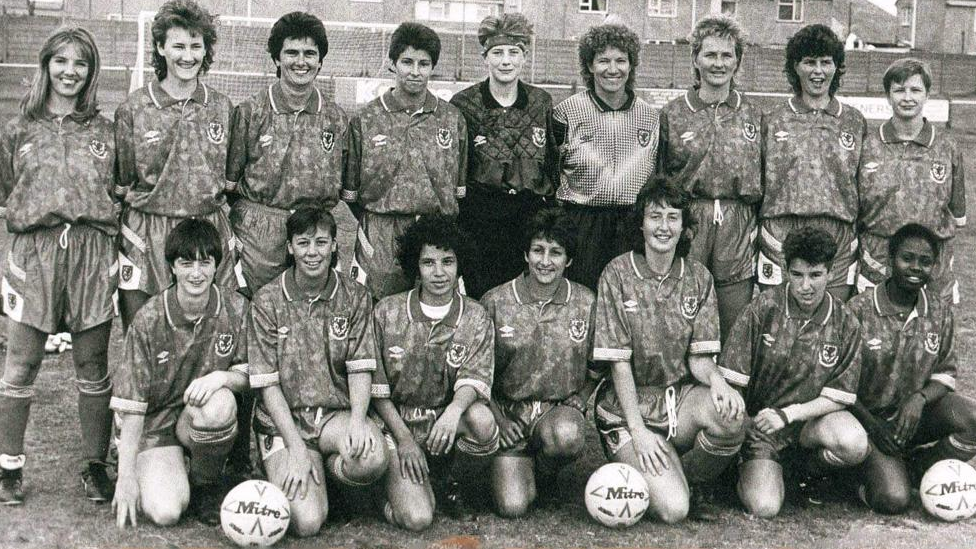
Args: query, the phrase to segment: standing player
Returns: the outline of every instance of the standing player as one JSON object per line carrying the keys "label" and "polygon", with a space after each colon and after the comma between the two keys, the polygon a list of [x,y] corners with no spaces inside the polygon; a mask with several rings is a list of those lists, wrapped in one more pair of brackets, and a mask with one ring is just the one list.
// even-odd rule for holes
{"label": "standing player", "polygon": [[42,363],[47,335],[66,329],[74,335],[72,348],[85,467],[82,474],[86,496],[97,503],[110,500],[113,488],[104,464],[110,439],[111,415],[108,406],[112,386],[106,370],[117,271],[115,238],[118,233],[117,206],[112,200],[114,152],[111,123],[99,114],[96,99],[100,61],[95,41],[87,30],[78,27],[59,30],[44,42],[31,88],[21,103],[21,114],[8,122],[0,135],[0,199],[8,233],[12,234],[2,285],[3,311],[7,317],[7,350],[0,386],[0,505],[23,504],[22,469],[25,463],[24,440],[36,377]]}
{"label": "standing player", "polygon": [[123,325],[127,327],[140,307],[151,297],[170,285],[170,272],[165,260],[163,243],[168,233],[184,218],[196,217],[208,220],[218,228],[223,261],[216,275],[217,285],[233,290],[237,288],[234,273],[236,243],[223,209],[229,125],[233,108],[228,98],[199,81],[198,77],[207,71],[213,59],[216,34],[212,16],[191,0],[170,0],[159,9],[152,23],[152,61],[157,79],[129,95],[115,113],[119,180],[118,195],[124,195],[127,207],[122,220],[119,284]]}
{"label": "standing player", "polygon": [[492,491],[499,514],[508,517],[524,516],[539,492],[553,496],[559,469],[580,456],[585,446],[585,421],[586,403],[595,385],[596,374],[590,376],[587,362],[592,346],[592,320],[595,297],[590,290],[565,278],[564,273],[574,256],[577,244],[575,228],[561,209],[541,210],[525,224],[522,249],[529,272],[487,292],[482,301],[495,326],[495,376],[491,408],[500,430],[501,451],[492,461]]}
{"label": "standing player", "polygon": [[[137,314],[125,338],[125,356],[112,373],[114,389],[110,407],[117,412],[119,460],[117,486],[114,502],[118,528],[136,524],[138,509],[157,526],[175,525],[190,503],[198,519],[209,526],[218,524],[223,491],[220,484],[223,465],[237,433],[236,408],[234,394],[247,386],[246,300],[236,292],[221,290],[213,282],[222,257],[222,236],[208,220],[188,219],[179,222],[165,240],[164,254],[175,284],[152,298]],[[183,458],[188,451],[190,459],[188,470]]]}
{"label": "standing player", "polygon": [[358,486],[372,483],[385,472],[387,455],[381,431],[366,415],[376,366],[372,316],[372,300],[367,289],[334,269],[337,261],[336,224],[331,214],[323,207],[302,207],[286,219],[287,259],[291,266],[254,295],[249,332],[249,374],[251,387],[261,391],[261,400],[256,412],[258,443],[269,479],[284,490],[291,501],[291,531],[300,537],[315,535],[325,521],[328,511],[324,471],[343,484]]}
{"label": "standing player", "polygon": [[[733,328],[721,360],[722,372],[730,382],[742,388],[752,424],[747,431],[740,464],[739,496],[750,514],[767,519],[778,514],[784,500],[783,459],[802,448],[808,459],[802,465],[808,475],[822,475],[831,468],[853,466],[861,462],[869,451],[865,432],[846,408],[855,402],[861,363],[859,323],[843,303],[826,291],[830,278],[829,272],[837,247],[830,235],[818,228],[804,227],[790,232],[782,245],[789,281],[784,287],[764,292],[743,311]],[[819,503],[815,484],[812,479],[803,484],[811,503]]]}
{"label": "standing player", "polygon": [[464,197],[467,150],[465,123],[458,109],[427,91],[427,83],[440,55],[440,39],[432,29],[418,23],[406,22],[397,27],[391,38],[389,57],[395,77],[395,86],[364,106],[350,123],[347,177],[340,194],[359,222],[351,275],[369,288],[375,300],[411,288],[411,282],[396,263],[395,241],[421,214],[438,213],[454,216],[458,213],[457,199]]}
{"label": "standing player", "polygon": [[666,105],[661,114],[661,171],[680,182],[693,199],[690,209],[698,228],[689,254],[708,268],[714,278],[722,338],[726,337],[737,316],[752,298],[756,255],[757,207],[762,198],[761,172],[762,168],[761,147],[762,110],[734,89],[734,77],[741,63],[745,40],[744,33],[734,20],[724,17],[710,17],[700,20],[691,35],[692,57],[696,86]]}
{"label": "standing player", "polygon": [[850,306],[861,322],[863,363],[857,401],[852,410],[869,434],[873,449],[859,471],[861,497],[878,513],[903,513],[909,506],[912,486],[931,465],[940,460],[952,458],[967,462],[976,454],[976,400],[955,393],[957,369],[952,308],[947,302],[925,288],[936,266],[942,241],[936,233],[921,225],[909,224],[897,230],[888,240],[891,275],[886,281],[852,299]]}
{"label": "standing player", "polygon": [[594,290],[604,266],[628,247],[627,218],[638,192],[655,170],[659,132],[658,112],[633,92],[639,60],[640,40],[635,33],[623,25],[603,24],[590,28],[580,39],[578,51],[580,67],[587,89],[568,98],[554,107],[554,137],[559,148],[559,185],[556,196],[579,228],[579,248],[569,274],[570,278]]}
{"label": "standing player", "polygon": [[[487,460],[499,447],[499,430],[486,403],[490,400],[494,363],[492,322],[484,308],[475,301],[458,293],[458,270],[467,255],[466,237],[446,215],[423,216],[398,239],[398,259],[409,279],[418,283],[418,288],[382,299],[374,310],[377,347],[388,383],[374,382],[372,393],[374,406],[385,423],[387,443],[392,452],[386,477],[386,502],[383,511],[387,522],[415,532],[427,528],[433,520],[435,498],[431,481],[435,479],[446,491],[443,503],[448,514],[459,516],[462,512],[458,483],[453,480],[453,471],[469,473],[468,479],[482,473]],[[451,468],[447,471],[430,467],[433,459]]]}
{"label": "standing player", "polygon": [[957,227],[965,226],[966,219],[965,178],[962,151],[948,132],[938,130],[924,118],[923,111],[931,84],[931,72],[924,62],[911,58],[896,60],[889,66],[883,78],[884,87],[894,115],[875,132],[870,132],[865,140],[858,187],[860,199],[859,234],[861,248],[858,290],[862,291],[883,281],[890,272],[891,262],[887,254],[889,237],[902,225],[910,222],[922,224],[939,237],[939,248],[936,255],[939,259],[931,279],[935,287],[955,305],[959,302],[958,284],[953,273],[953,253],[952,240]]}
{"label": "standing player", "polygon": [[743,399],[725,382],[714,361],[720,349],[718,320],[711,274],[698,261],[688,258],[692,221],[689,196],[676,184],[661,176],[655,176],[639,191],[631,218],[633,250],[612,260],[601,275],[596,308],[593,360],[611,362],[612,383],[604,383],[597,391],[595,417],[607,457],[640,469],[650,489],[650,512],[663,522],[674,523],[687,517],[690,501],[689,484],[704,484],[721,474],[737,453],[743,440]]}
{"label": "standing player", "polygon": [[478,298],[487,290],[512,279],[521,273],[524,263],[519,247],[511,245],[522,237],[526,223],[554,192],[551,169],[556,153],[550,130],[552,99],[546,91],[522,82],[520,77],[533,33],[532,26],[521,13],[485,17],[477,31],[488,72],[487,79],[454,95],[451,101],[465,117],[468,134],[468,154],[467,195],[460,203],[459,223],[474,239],[482,255],[482,272],[466,288],[472,297]]}
{"label": "standing player", "polygon": [[845,70],[844,45],[830,29],[823,25],[809,25],[797,32],[787,43],[785,71],[795,95],[766,115],[763,138],[765,150],[765,194],[760,212],[761,226],[757,280],[764,289],[783,283],[786,264],[783,254],[783,240],[789,232],[801,226],[815,226],[827,232],[837,243],[837,255],[833,260],[827,288],[839,300],[846,301],[855,282],[857,242],[854,224],[858,212],[857,173],[866,124],[860,112],[839,102],[835,97]]}

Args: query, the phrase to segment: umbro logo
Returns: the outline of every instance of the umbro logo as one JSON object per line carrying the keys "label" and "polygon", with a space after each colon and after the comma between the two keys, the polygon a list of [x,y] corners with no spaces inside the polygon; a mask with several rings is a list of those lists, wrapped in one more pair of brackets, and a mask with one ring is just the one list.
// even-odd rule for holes
{"label": "umbro logo", "polygon": [[397,346],[393,346],[388,349],[390,358],[393,359],[402,359],[405,353],[405,349],[401,347]]}
{"label": "umbro logo", "polygon": [[168,351],[161,351],[157,356],[158,363],[161,364],[167,363],[169,359],[169,355]]}
{"label": "umbro logo", "polygon": [[510,338],[514,337],[515,330],[512,326],[505,325],[500,328],[499,327],[500,337],[505,338]]}
{"label": "umbro logo", "polygon": [[473,142],[475,147],[483,145],[487,143],[487,139],[485,136],[481,135],[476,135],[474,138]]}
{"label": "umbro logo", "polygon": [[145,132],[144,137],[147,144],[154,144],[158,143],[161,139],[161,134],[159,131],[152,130]]}
{"label": "umbro logo", "polygon": [[763,335],[762,333],[762,338],[763,344],[767,346],[768,347],[773,347],[771,346],[775,343],[775,339],[771,334],[765,333]]}
{"label": "umbro logo", "polygon": [[259,141],[261,148],[265,148],[269,146],[273,143],[273,135],[266,134],[260,136]]}
{"label": "umbro logo", "polygon": [[866,342],[868,349],[873,351],[877,351],[881,349],[882,341],[878,338],[872,338]]}
{"label": "umbro logo", "polygon": [[694,139],[696,134],[692,131],[687,131],[682,134],[681,134],[680,138],[684,144]]}
{"label": "umbro logo", "polygon": [[388,137],[384,134],[377,134],[376,136],[372,137],[371,141],[373,142],[374,147],[379,147],[388,145]]}
{"label": "umbro logo", "polygon": [[781,142],[786,141],[789,137],[790,136],[789,132],[783,131],[779,131],[774,134],[774,136],[777,142]]}
{"label": "umbro logo", "polygon": [[873,162],[869,162],[864,165],[864,169],[865,173],[873,173],[877,171],[879,167],[879,163],[875,162],[871,161]]}
{"label": "umbro logo", "polygon": [[636,312],[638,303],[634,300],[628,300],[623,302],[625,312]]}

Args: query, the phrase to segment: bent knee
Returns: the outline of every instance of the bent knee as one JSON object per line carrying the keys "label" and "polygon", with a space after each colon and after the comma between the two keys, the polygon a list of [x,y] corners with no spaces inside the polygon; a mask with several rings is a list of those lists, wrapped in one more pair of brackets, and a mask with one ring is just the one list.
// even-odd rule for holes
{"label": "bent knee", "polygon": [[870,447],[866,433],[859,425],[855,428],[846,429],[837,436],[834,447],[829,449],[835,453],[848,465],[855,465],[861,463],[869,455]]}
{"label": "bent knee", "polygon": [[303,512],[294,512],[291,517],[290,528],[292,534],[297,537],[311,537],[317,535],[326,520],[326,511],[324,510],[311,510]]}
{"label": "bent knee", "polygon": [[217,391],[201,406],[191,406],[187,407],[193,427],[200,429],[215,429],[227,426],[236,422],[237,407],[234,393],[226,388],[222,388]]}
{"label": "bent knee", "polygon": [[470,436],[480,441],[487,441],[494,436],[497,428],[494,417],[488,407],[480,402],[475,402],[466,410],[463,417],[469,431]]}
{"label": "bent knee", "polygon": [[585,446],[585,434],[582,426],[579,422],[573,421],[562,421],[555,424],[550,432],[543,436],[543,452],[549,456],[556,456],[569,457],[579,455],[583,450]]}
{"label": "bent knee", "polygon": [[143,501],[143,514],[153,523],[160,526],[170,526],[176,524],[179,520],[185,508],[186,505],[175,499],[168,500],[160,500],[148,502]]}
{"label": "bent knee", "polygon": [[675,524],[682,521],[688,516],[689,510],[689,503],[686,498],[681,501],[672,501],[665,504],[661,505],[655,510],[658,517],[664,524]]}
{"label": "bent knee", "polygon": [[504,518],[518,518],[526,515],[532,503],[532,499],[529,494],[508,494],[496,500],[497,511],[498,515]]}
{"label": "bent knee", "polygon": [[908,486],[889,486],[868,488],[867,501],[871,509],[877,513],[893,515],[905,513],[910,505],[910,491]]}
{"label": "bent knee", "polygon": [[400,527],[413,532],[420,532],[430,527],[433,521],[433,511],[422,505],[415,505],[398,513],[396,521]]}
{"label": "bent knee", "polygon": [[739,491],[740,500],[749,514],[759,518],[772,518],[778,515],[781,509],[784,499],[773,494],[765,494],[745,491],[740,484]]}

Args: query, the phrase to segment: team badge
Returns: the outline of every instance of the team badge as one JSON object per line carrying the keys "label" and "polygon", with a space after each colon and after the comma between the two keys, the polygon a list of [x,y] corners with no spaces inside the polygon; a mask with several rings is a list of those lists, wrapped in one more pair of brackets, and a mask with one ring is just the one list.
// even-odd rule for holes
{"label": "team badge", "polygon": [[437,132],[436,139],[438,146],[444,149],[448,149],[452,146],[453,138],[451,133],[448,129],[440,128]]}
{"label": "team badge", "polygon": [[507,325],[503,325],[499,330],[501,338],[510,338],[514,337],[514,328]]}
{"label": "team badge", "polygon": [[684,317],[688,319],[693,319],[699,310],[699,306],[698,299],[694,296],[687,296],[683,298],[682,303],[681,312]]}
{"label": "team badge", "polygon": [[124,282],[128,282],[132,279],[133,271],[133,267],[130,265],[123,265],[121,268],[121,277]]}
{"label": "team badge", "polygon": [[941,183],[945,182],[947,173],[946,164],[939,162],[934,162],[931,168],[930,173],[932,180],[938,183]]}
{"label": "team badge", "polygon": [[927,332],[924,343],[925,351],[934,355],[938,353],[940,349],[940,337],[938,333]]}
{"label": "team badge", "polygon": [[838,348],[836,345],[828,344],[823,344],[819,357],[819,361],[822,366],[829,368],[836,365],[839,357]]}
{"label": "team badge", "polygon": [[467,346],[457,343],[452,343],[450,348],[447,353],[447,363],[454,368],[458,368],[465,362],[468,357],[468,351]]}
{"label": "team badge", "polygon": [[854,135],[846,131],[842,131],[839,138],[839,144],[846,150],[850,151],[854,149],[855,144],[855,140]]}
{"label": "team badge", "polygon": [[233,349],[234,343],[233,335],[229,333],[219,333],[216,338],[215,345],[215,351],[218,357],[228,357]]}
{"label": "team badge", "polygon": [[341,316],[334,316],[330,324],[330,338],[338,340],[342,340],[347,337],[349,329],[349,325],[347,317]]}
{"label": "team badge", "polygon": [[328,153],[332,151],[334,146],[334,133],[330,130],[323,130],[320,137],[321,145],[324,151]]}
{"label": "team badge", "polygon": [[210,141],[215,144],[220,144],[224,142],[225,133],[223,124],[219,122],[210,122],[207,127],[207,136]]}
{"label": "team badge", "polygon": [[17,303],[17,295],[11,292],[7,296],[7,305],[10,310],[16,309]]}
{"label": "team badge", "polygon": [[570,328],[569,333],[571,341],[578,343],[584,341],[587,333],[586,324],[584,320],[580,319],[573,319],[570,323]]}
{"label": "team badge", "polygon": [[397,346],[393,346],[388,349],[391,359],[399,359],[403,358],[406,350],[401,347]]}
{"label": "team badge", "polygon": [[89,150],[93,156],[103,161],[107,156],[107,148],[105,143],[95,139],[92,139],[89,144]]}
{"label": "team badge", "polygon": [[773,274],[773,265],[770,263],[764,263],[762,266],[762,274],[764,278],[768,279],[772,278]]}
{"label": "team badge", "polygon": [[650,131],[643,129],[638,129],[637,134],[638,144],[642,147],[646,147],[650,144],[651,136]]}
{"label": "team badge", "polygon": [[532,129],[532,136],[533,144],[539,148],[543,148],[546,144],[546,133],[544,128],[534,126]]}
{"label": "team badge", "polygon": [[755,142],[757,137],[758,133],[757,129],[755,125],[750,123],[745,123],[743,127],[743,137],[751,142]]}

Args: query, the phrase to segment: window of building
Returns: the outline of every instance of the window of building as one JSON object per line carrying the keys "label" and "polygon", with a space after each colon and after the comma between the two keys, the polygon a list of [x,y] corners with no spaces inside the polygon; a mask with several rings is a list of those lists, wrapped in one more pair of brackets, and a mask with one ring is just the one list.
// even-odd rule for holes
{"label": "window of building", "polygon": [[478,23],[486,17],[500,15],[505,0],[489,0],[485,1],[467,0],[418,0],[415,5],[415,16],[417,20],[460,22]]}
{"label": "window of building", "polygon": [[900,9],[899,8],[900,26],[907,27],[911,26],[912,16],[912,6],[907,6]]}
{"label": "window of building", "polygon": [[803,20],[802,9],[803,7],[802,0],[777,0],[777,7],[778,11],[777,18],[779,21],[800,22]]}
{"label": "window of building", "polygon": [[647,11],[649,16],[654,17],[676,17],[676,0],[648,0],[648,7]]}
{"label": "window of building", "polygon": [[736,0],[722,0],[721,5],[721,14],[727,16],[731,17],[735,17],[736,13],[736,8],[737,4]]}
{"label": "window of building", "polygon": [[521,0],[505,0],[504,5],[504,13],[517,13],[521,12]]}
{"label": "window of building", "polygon": [[610,0],[579,0],[579,11],[583,13],[605,13],[609,7],[607,5]]}

